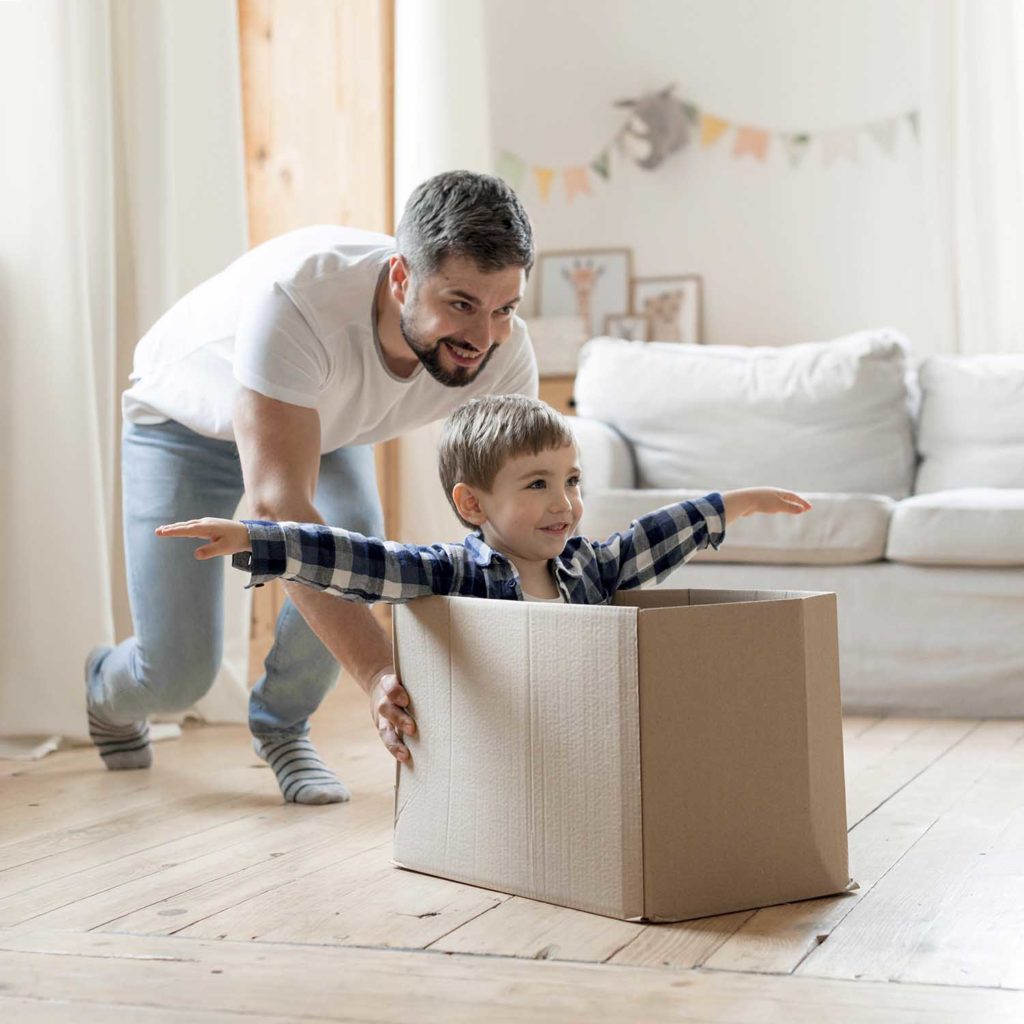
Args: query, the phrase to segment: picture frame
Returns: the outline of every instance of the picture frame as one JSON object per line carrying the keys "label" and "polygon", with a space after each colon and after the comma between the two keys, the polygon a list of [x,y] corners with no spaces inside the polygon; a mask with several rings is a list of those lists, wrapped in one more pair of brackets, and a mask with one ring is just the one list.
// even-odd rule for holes
{"label": "picture frame", "polygon": [[696,274],[632,278],[630,308],[632,314],[647,317],[649,324],[648,340],[700,345],[702,338],[702,278]]}
{"label": "picture frame", "polygon": [[604,320],[603,333],[608,336],[625,340],[636,341],[649,341],[650,329],[650,322],[648,317],[631,313],[617,313],[607,315]]}
{"label": "picture frame", "polygon": [[633,260],[632,250],[628,248],[609,248],[553,251],[539,253],[537,259],[537,313],[541,316],[581,316],[585,323],[590,337],[601,333],[606,315],[629,310]]}

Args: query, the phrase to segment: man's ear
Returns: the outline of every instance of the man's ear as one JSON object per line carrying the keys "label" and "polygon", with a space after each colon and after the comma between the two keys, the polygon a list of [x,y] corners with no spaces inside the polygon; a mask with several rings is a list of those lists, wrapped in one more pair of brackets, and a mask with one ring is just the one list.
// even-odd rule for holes
{"label": "man's ear", "polygon": [[394,298],[400,303],[404,304],[413,293],[411,272],[405,258],[400,253],[390,257],[389,274],[389,288]]}
{"label": "man's ear", "polygon": [[467,484],[460,482],[454,486],[452,493],[452,499],[461,517],[466,521],[480,527],[487,520],[487,516],[480,504],[477,493]]}

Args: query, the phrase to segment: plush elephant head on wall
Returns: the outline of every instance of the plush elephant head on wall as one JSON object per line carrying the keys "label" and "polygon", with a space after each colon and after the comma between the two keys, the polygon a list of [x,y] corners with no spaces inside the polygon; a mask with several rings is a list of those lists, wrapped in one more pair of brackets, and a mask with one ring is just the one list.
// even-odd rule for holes
{"label": "plush elephant head on wall", "polygon": [[620,142],[623,148],[639,167],[648,170],[654,170],[669,156],[688,143],[690,131],[688,113],[685,105],[671,95],[675,86],[669,86],[659,91],[647,93],[637,98],[616,101],[616,106],[630,109],[630,116],[621,133]]}

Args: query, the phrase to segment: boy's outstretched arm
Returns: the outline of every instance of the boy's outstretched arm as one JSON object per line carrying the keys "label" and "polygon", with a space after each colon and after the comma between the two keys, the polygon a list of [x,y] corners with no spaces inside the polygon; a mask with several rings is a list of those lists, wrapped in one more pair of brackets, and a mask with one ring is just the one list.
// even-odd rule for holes
{"label": "boy's outstretched arm", "polygon": [[775,488],[746,488],[723,493],[715,492],[693,500],[687,500],[663,507],[635,519],[628,530],[615,534],[605,542],[592,544],[603,582],[608,592],[639,587],[651,581],[660,581],[699,550],[709,546],[717,549],[724,540],[727,522],[756,513],[780,513],[799,514],[812,508],[810,503],[793,492]]}
{"label": "boy's outstretched arm", "polygon": [[726,523],[754,514],[774,514],[779,513],[800,514],[812,508],[812,504],[795,492],[771,487],[758,487],[733,490],[722,493]]}
{"label": "boy's outstretched arm", "polygon": [[410,545],[367,537],[353,531],[318,524],[248,520],[241,522],[212,518],[207,518],[157,527],[157,536],[202,538],[210,541],[193,552],[197,558],[232,556],[251,551],[251,557],[234,558],[235,567],[251,571],[250,586],[257,586],[276,578],[299,583],[353,601],[403,603],[419,597],[457,592],[462,574],[460,562],[445,545]]}

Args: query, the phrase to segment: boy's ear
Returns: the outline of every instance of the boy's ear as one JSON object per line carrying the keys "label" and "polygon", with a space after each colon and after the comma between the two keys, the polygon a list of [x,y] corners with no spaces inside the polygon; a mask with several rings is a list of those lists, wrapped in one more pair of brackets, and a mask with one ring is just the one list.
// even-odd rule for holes
{"label": "boy's ear", "polygon": [[454,487],[452,493],[452,499],[461,517],[476,526],[480,526],[486,521],[487,517],[480,504],[478,496],[471,487],[463,482],[459,482]]}

